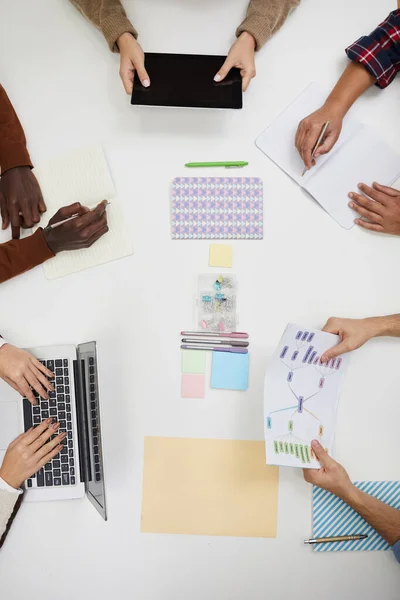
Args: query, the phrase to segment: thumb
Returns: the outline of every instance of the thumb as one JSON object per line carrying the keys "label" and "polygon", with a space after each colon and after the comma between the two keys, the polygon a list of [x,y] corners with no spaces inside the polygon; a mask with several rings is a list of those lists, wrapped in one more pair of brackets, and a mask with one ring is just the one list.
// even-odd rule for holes
{"label": "thumb", "polygon": [[334,131],[332,131],[328,133],[323,142],[316,151],[314,157],[316,158],[321,155],[323,155],[327,153],[332,149],[336,142],[338,138],[338,134]]}
{"label": "thumb", "polygon": [[76,215],[83,215],[90,210],[86,207],[82,206],[79,202],[77,202],[70,205],[60,208],[56,213],[49,221],[48,225],[52,225],[59,222],[72,217]]}
{"label": "thumb", "polygon": [[217,82],[222,81],[227,75],[231,69],[234,65],[232,64],[231,60],[228,56],[222,66],[218,72],[214,77],[214,81]]}
{"label": "thumb", "polygon": [[6,199],[0,190],[0,211],[2,222],[2,229],[4,230],[8,228],[10,219],[9,218],[9,214]]}
{"label": "thumb", "polygon": [[311,446],[314,452],[317,459],[320,463],[321,467],[325,468],[329,468],[330,464],[334,462],[333,460],[328,454],[322,446],[316,439],[311,442]]}
{"label": "thumb", "polygon": [[321,357],[321,362],[324,363],[345,353],[348,351],[347,346],[345,340],[344,340],[340,342],[340,343],[326,351]]}
{"label": "thumb", "polygon": [[146,88],[150,86],[150,78],[146,70],[144,65],[144,61],[136,65],[135,63],[135,66],[137,75],[142,85]]}

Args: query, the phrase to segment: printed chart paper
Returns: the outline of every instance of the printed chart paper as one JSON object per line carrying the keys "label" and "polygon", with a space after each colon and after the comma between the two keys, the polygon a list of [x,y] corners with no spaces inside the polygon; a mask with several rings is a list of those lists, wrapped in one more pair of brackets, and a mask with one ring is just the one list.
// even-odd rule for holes
{"label": "printed chart paper", "polygon": [[328,452],[332,456],[336,417],[340,388],[348,362],[348,354],[321,365],[320,358],[325,351],[338,343],[339,336],[299,326],[295,324],[289,324],[268,366],[265,379],[264,398],[264,421],[267,464],[307,468],[319,468],[319,464],[311,448],[311,441],[316,438]]}

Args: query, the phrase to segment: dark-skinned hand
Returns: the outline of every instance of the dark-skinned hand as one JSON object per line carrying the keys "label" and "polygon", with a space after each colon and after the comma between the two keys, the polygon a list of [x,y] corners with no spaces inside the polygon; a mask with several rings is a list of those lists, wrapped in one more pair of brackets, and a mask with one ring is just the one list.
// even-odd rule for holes
{"label": "dark-skinned hand", "polygon": [[2,221],[2,228],[6,230],[11,221],[12,235],[13,240],[20,238],[20,227],[26,228],[30,228],[40,221],[40,215],[46,211],[46,206],[44,202],[38,181],[28,166],[13,167],[1,175],[0,186],[0,209]]}
{"label": "dark-skinned hand", "polygon": [[61,208],[52,218],[49,222],[49,225],[53,225],[66,219],[73,217],[72,219],[48,231],[44,230],[44,235],[47,244],[54,254],[64,251],[80,249],[89,247],[108,231],[106,208],[108,203],[107,200],[103,200],[94,209],[90,210],[79,203],[75,203],[66,207]]}
{"label": "dark-skinned hand", "polygon": [[396,235],[400,235],[400,191],[379,184],[375,182],[372,188],[360,182],[358,187],[364,194],[350,192],[349,196],[351,200],[348,205],[362,217],[369,220],[358,218],[354,221],[358,225],[369,230]]}

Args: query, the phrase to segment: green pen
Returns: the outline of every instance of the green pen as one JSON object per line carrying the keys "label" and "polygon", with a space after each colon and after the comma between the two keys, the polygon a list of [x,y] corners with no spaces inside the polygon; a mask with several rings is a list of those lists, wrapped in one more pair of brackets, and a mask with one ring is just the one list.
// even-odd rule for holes
{"label": "green pen", "polygon": [[232,162],[200,162],[186,163],[185,166],[190,168],[205,167],[223,167],[227,168],[234,167],[243,167],[248,165],[250,163],[243,161],[234,161]]}

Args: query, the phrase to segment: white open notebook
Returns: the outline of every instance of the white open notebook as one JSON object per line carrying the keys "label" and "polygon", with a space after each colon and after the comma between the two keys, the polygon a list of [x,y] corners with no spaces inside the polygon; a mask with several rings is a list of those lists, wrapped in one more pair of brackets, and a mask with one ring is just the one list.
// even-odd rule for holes
{"label": "white open notebook", "polygon": [[97,144],[82,148],[63,156],[58,157],[45,164],[35,168],[34,173],[39,182],[48,211],[43,216],[38,226],[45,227],[52,216],[62,207],[77,202],[92,208],[104,199],[110,200],[110,204],[107,208],[107,216],[109,231],[89,248],[59,253],[55,258],[51,259],[44,264],[46,279],[53,279],[133,254],[132,243],[119,200],[115,195],[115,190],[101,144]]}
{"label": "white open notebook", "polygon": [[328,452],[332,456],[335,428],[340,389],[349,358],[348,354],[331,360],[327,363],[321,364],[320,358],[324,352],[339,342],[339,336],[290,323],[286,328],[281,340],[274,354],[269,362],[265,379],[264,396],[264,411],[265,421],[264,425],[266,448],[266,461],[268,465],[275,465],[308,468],[318,468],[319,464],[311,448],[312,439],[317,439]]}
{"label": "white open notebook", "polygon": [[316,83],[311,83],[256,140],[257,147],[262,151],[315,199],[342,227],[349,229],[353,226],[356,213],[348,207],[348,192],[353,191],[358,192],[357,185],[361,182],[370,185],[375,181],[385,185],[391,185],[400,175],[400,158],[385,141],[372,130],[350,114],[345,117],[340,138],[330,153],[318,158],[315,166],[302,177],[304,165],[294,145],[297,128],[301,120],[322,106],[329,94]]}

